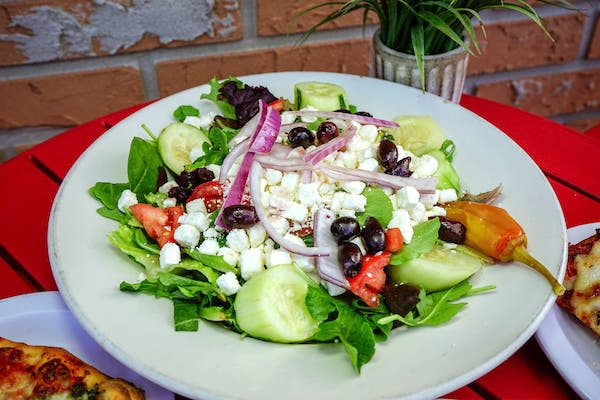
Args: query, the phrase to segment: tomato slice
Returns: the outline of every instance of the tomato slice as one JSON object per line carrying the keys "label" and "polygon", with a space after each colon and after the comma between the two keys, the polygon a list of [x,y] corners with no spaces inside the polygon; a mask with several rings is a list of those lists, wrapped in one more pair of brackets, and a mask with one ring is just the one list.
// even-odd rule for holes
{"label": "tomato slice", "polygon": [[224,198],[224,185],[215,180],[210,182],[206,182],[197,186],[192,193],[188,198],[186,202],[187,203],[193,200],[199,199],[203,199],[206,208],[208,212],[213,212],[223,205]]}
{"label": "tomato slice", "polygon": [[360,272],[356,277],[348,279],[351,291],[365,302],[369,306],[373,308],[378,308],[380,300],[378,294],[382,291],[385,285],[386,277],[384,267],[389,264],[391,253],[386,251],[376,255],[368,255],[363,258],[362,268]]}
{"label": "tomato slice", "polygon": [[391,228],[386,230],[386,251],[392,253],[401,250],[403,246],[403,237],[401,232],[399,228]]}
{"label": "tomato slice", "polygon": [[183,213],[183,206],[179,206],[163,209],[144,203],[139,203],[129,207],[132,213],[143,225],[145,230],[150,237],[156,240],[161,248],[168,242],[176,242],[174,239],[174,232],[179,225],[178,219]]}
{"label": "tomato slice", "polygon": [[283,99],[281,98],[278,99],[268,104],[268,106],[273,107],[276,111],[281,112],[283,109]]}

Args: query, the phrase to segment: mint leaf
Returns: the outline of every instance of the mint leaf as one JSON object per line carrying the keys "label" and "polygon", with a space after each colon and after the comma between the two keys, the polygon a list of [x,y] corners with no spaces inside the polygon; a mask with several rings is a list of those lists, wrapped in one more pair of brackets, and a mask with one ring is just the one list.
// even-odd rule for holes
{"label": "mint leaf", "polygon": [[368,187],[361,193],[366,197],[367,201],[365,207],[365,211],[356,214],[356,218],[360,225],[362,226],[367,218],[371,216],[376,218],[384,228],[388,225],[392,218],[393,207],[390,198],[382,190]]}
{"label": "mint leaf", "polygon": [[396,252],[391,256],[390,265],[400,265],[406,262],[419,257],[424,254],[432,250],[438,237],[438,233],[440,226],[439,218],[435,218],[417,225],[413,229],[414,233],[411,242],[404,245],[400,251]]}
{"label": "mint leaf", "polygon": [[180,106],[175,110],[173,114],[174,118],[180,122],[184,121],[186,117],[191,116],[199,116],[199,109],[196,108],[190,105],[183,105],[181,106]]}

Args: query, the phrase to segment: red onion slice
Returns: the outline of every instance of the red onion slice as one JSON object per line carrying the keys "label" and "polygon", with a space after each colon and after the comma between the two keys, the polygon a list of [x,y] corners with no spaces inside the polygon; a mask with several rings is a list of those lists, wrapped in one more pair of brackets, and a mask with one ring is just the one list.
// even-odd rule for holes
{"label": "red onion slice", "polygon": [[256,161],[252,163],[249,175],[249,189],[253,204],[258,218],[270,237],[283,248],[293,253],[306,256],[316,256],[319,258],[329,255],[330,249],[318,247],[306,247],[298,245],[285,239],[273,226],[270,222],[261,202],[261,197],[260,182],[263,170],[259,163]]}
{"label": "red onion slice", "polygon": [[343,147],[353,138],[357,130],[355,126],[351,126],[341,135],[318,147],[306,153],[304,157],[304,161],[309,162],[315,165],[329,155],[337,151]]}
{"label": "red onion slice", "polygon": [[318,168],[320,171],[330,178],[341,181],[354,181],[358,180],[370,183],[376,183],[397,190],[407,186],[413,186],[422,194],[434,194],[437,182],[437,177],[419,178],[410,178],[397,176],[376,172],[358,169],[352,169],[326,164],[320,164]]}
{"label": "red onion slice", "polygon": [[259,110],[238,132],[228,143],[228,147],[232,147],[234,142],[239,142],[239,141],[248,137],[254,137],[257,133],[259,128],[262,124],[266,116],[266,108],[263,101],[259,101]]}
{"label": "red onion slice", "polygon": [[302,111],[288,111],[288,112],[298,116],[307,116],[320,117],[330,119],[334,118],[344,120],[356,121],[357,122],[364,125],[367,124],[374,125],[382,127],[391,128],[396,128],[400,126],[397,123],[390,121],[346,113],[338,112],[312,111],[314,110],[306,110]]}
{"label": "red onion slice", "polygon": [[250,144],[250,138],[246,138],[241,142],[231,149],[227,156],[224,159],[220,169],[219,180],[220,183],[224,183],[227,177],[227,175],[235,161],[243,154],[247,152]]}
{"label": "red onion slice", "polygon": [[[281,123],[281,118],[279,113],[272,107],[268,107],[264,121],[260,127],[259,131],[250,145],[249,151],[257,153],[269,153],[271,150],[278,136]],[[260,99],[261,107],[266,107],[265,102]]]}
{"label": "red onion slice", "polygon": [[313,226],[313,237],[315,246],[331,249],[329,255],[324,257],[320,257],[316,259],[316,266],[318,274],[322,279],[335,285],[349,290],[349,284],[344,275],[343,270],[338,259],[338,244],[331,232],[331,225],[335,218],[335,214],[330,210],[323,208],[319,208],[315,214]]}

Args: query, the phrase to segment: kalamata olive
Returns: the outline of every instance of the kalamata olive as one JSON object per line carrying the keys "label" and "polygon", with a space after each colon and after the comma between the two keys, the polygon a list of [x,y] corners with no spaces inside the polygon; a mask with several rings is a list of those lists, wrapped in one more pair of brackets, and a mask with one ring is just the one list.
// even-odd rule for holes
{"label": "kalamata olive", "polygon": [[215,178],[214,172],[203,167],[204,168],[197,168],[191,171],[184,170],[176,179],[178,184],[183,187],[191,187],[192,189],[196,188],[200,184],[214,180]]}
{"label": "kalamata olive", "polygon": [[306,148],[313,144],[315,139],[313,133],[308,129],[304,127],[296,127],[292,128],[288,134],[288,138],[289,142],[292,147],[300,147]]}
{"label": "kalamata olive", "polygon": [[358,222],[355,218],[349,217],[340,217],[332,222],[330,230],[336,239],[338,243],[344,242],[356,237],[360,234],[360,226]]}
{"label": "kalamata olive", "polygon": [[338,109],[333,112],[336,112],[345,113],[350,114],[351,112],[350,110],[346,109]]}
{"label": "kalamata olive", "polygon": [[410,312],[420,300],[419,295],[421,289],[417,286],[405,283],[400,284],[388,278],[384,287],[383,292],[385,302],[388,308],[392,313],[404,316]]}
{"label": "kalamata olive", "polygon": [[385,169],[383,170],[388,170],[395,166],[398,160],[398,149],[393,141],[386,139],[382,139],[378,147],[377,155],[379,163]]}
{"label": "kalamata olive", "polygon": [[373,217],[368,217],[365,221],[361,232],[361,236],[365,244],[368,254],[374,254],[379,252],[385,250],[387,244],[386,239],[385,232],[383,228],[377,219]]}
{"label": "kalamata olive", "polygon": [[384,172],[387,174],[404,177],[410,177],[414,171],[409,170],[411,160],[411,156],[407,156],[396,162],[394,166]]}
{"label": "kalamata olive", "polygon": [[319,126],[317,130],[317,138],[321,144],[326,143],[338,136],[339,136],[339,130],[336,124],[330,121],[323,121]]}
{"label": "kalamata olive", "polygon": [[340,246],[338,255],[338,259],[343,268],[344,275],[348,278],[352,278],[358,275],[362,268],[362,262],[363,256],[359,246],[351,242],[347,242]]}
{"label": "kalamata olive", "polygon": [[159,168],[158,166],[158,172],[157,181],[155,187],[155,191],[158,192],[158,189],[167,182],[168,178],[164,167],[160,166]]}
{"label": "kalamata olive", "polygon": [[439,238],[444,241],[452,243],[461,244],[465,243],[466,232],[466,228],[461,222],[455,221],[443,216],[439,216],[440,224],[440,228],[438,232]]}
{"label": "kalamata olive", "polygon": [[233,228],[244,228],[253,225],[258,222],[258,218],[254,207],[249,205],[233,205],[225,208],[221,215],[221,221],[225,224]]}
{"label": "kalamata olive", "polygon": [[356,115],[372,118],[374,116],[370,113],[365,111],[359,111],[355,112],[355,114]]}
{"label": "kalamata olive", "polygon": [[171,188],[168,192],[168,197],[171,197],[176,199],[177,203],[184,203],[191,194],[193,190],[189,188],[185,188],[181,186],[176,186]]}

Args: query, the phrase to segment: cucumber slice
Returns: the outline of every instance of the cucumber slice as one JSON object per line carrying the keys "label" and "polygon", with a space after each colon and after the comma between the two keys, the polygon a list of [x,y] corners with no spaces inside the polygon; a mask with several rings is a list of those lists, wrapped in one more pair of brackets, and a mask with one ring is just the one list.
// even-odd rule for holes
{"label": "cucumber slice", "polygon": [[166,126],[160,134],[158,138],[158,148],[161,158],[168,168],[178,175],[183,171],[185,166],[192,163],[189,157],[190,151],[195,147],[202,147],[203,143],[208,142],[206,135],[199,129],[191,125],[178,122]]}
{"label": "cucumber slice", "polygon": [[449,250],[440,245],[436,245],[431,251],[418,258],[396,266],[388,266],[387,271],[390,277],[398,283],[409,283],[423,287],[428,292],[432,292],[446,289],[466,279],[475,273],[486,263],[485,259],[478,257],[472,252],[467,249],[463,250],[464,246],[458,246],[456,250]]}
{"label": "cucumber slice", "polygon": [[435,174],[438,178],[437,183],[437,189],[448,189],[450,188],[456,190],[458,194],[460,187],[460,180],[459,176],[456,171],[452,165],[448,160],[445,155],[441,150],[433,150],[426,153],[436,159],[438,163],[438,168]]}
{"label": "cucumber slice", "polygon": [[281,343],[300,342],[309,339],[318,329],[319,322],[313,319],[305,305],[308,282],[293,265],[279,265],[266,270],[255,276],[245,283],[236,295],[234,306],[239,327],[253,337]]}
{"label": "cucumber slice", "polygon": [[341,86],[330,83],[309,81],[295,84],[295,100],[297,109],[299,110],[307,106],[311,106],[322,111],[334,111],[340,109],[347,109],[348,107],[345,90]]}
{"label": "cucumber slice", "polygon": [[394,138],[396,143],[400,145],[406,150],[410,151],[417,156],[420,156],[428,151],[440,149],[442,145],[446,140],[446,137],[433,118],[427,115],[413,115],[409,116],[398,116],[393,118],[392,121],[397,123],[401,126],[389,130],[389,132]]}

